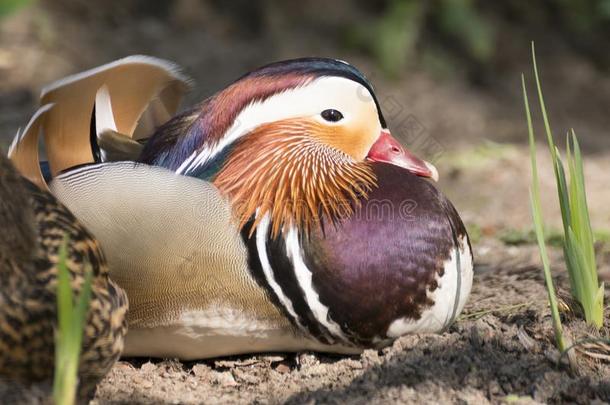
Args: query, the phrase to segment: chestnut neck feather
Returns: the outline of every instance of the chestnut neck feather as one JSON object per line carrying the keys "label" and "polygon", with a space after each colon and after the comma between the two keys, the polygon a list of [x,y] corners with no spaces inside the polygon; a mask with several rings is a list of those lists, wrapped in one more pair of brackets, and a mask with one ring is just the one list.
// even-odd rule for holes
{"label": "chestnut neck feather", "polygon": [[323,130],[322,125],[306,120],[287,120],[262,125],[238,142],[214,180],[215,186],[231,200],[237,218],[241,228],[254,216],[255,220],[250,231],[250,235],[265,214],[270,214],[272,222],[272,238],[287,227],[294,226],[306,234],[323,219],[335,222],[352,214],[354,205],[376,185],[376,179],[368,163],[355,161],[344,153],[321,143],[308,134]]}

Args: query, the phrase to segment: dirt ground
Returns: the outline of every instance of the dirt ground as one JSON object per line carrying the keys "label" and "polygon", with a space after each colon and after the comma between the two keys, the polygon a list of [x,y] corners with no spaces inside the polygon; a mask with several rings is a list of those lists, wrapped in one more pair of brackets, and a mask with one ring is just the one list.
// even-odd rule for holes
{"label": "dirt ground", "polygon": [[[527,43],[514,59],[523,61],[510,71],[501,71],[485,89],[474,86],[458,77],[440,79],[416,68],[390,82],[376,71],[375,65],[361,55],[333,48],[318,33],[277,29],[253,42],[244,37],[226,34],[225,20],[206,21],[207,31],[191,29],[196,16],[177,10],[167,26],[152,18],[114,24],[111,30],[100,23],[106,16],[89,15],[85,20],[69,18],[60,10],[42,13],[38,6],[5,19],[0,26],[0,146],[4,146],[35,110],[37,94],[42,85],[63,76],[136,52],[175,60],[197,83],[186,104],[201,99],[253,67],[278,59],[315,54],[349,60],[367,73],[375,84],[393,134],[422,156],[435,161],[442,177],[438,187],[451,198],[471,232],[475,257],[475,278],[471,298],[458,322],[442,335],[405,336],[383,351],[366,351],[360,356],[332,356],[312,353],[255,355],[188,363],[158,359],[126,359],[118,363],[98,388],[95,404],[146,403],[475,403],[610,403],[610,349],[595,339],[610,337],[610,307],[606,312],[606,327],[599,332],[592,331],[569,310],[563,313],[565,329],[576,343],[576,362],[570,366],[555,350],[545,288],[536,248],[527,232],[531,229],[528,200],[529,164],[518,71],[528,68]],[[598,244],[599,269],[610,283],[610,117],[607,113],[610,78],[561,47],[541,58],[552,122],[559,136],[573,125],[585,149],[588,194],[593,226],[606,241]],[[558,228],[560,222],[546,150],[541,143],[539,150],[544,210],[550,229]],[[564,292],[568,287],[561,251],[551,249],[554,275]],[[610,302],[610,294],[606,288],[606,303]],[[277,31],[284,37],[278,43]]]}
{"label": "dirt ground", "polygon": [[[472,295],[462,318],[444,335],[421,335],[404,337],[382,351],[367,350],[361,356],[341,357],[310,353],[245,356],[192,363],[182,363],[175,360],[134,359],[118,363],[98,388],[96,404],[143,403],[363,403],[465,403],[474,404],[497,403],[601,403],[610,401],[610,365],[579,351],[577,367],[572,370],[553,346],[553,335],[542,276],[537,264],[537,251],[531,246],[513,249],[493,240],[479,242],[476,249],[477,265]],[[587,328],[584,323],[567,316],[564,325],[575,341],[597,334]],[[581,349],[596,354],[596,348],[591,344]],[[560,263],[560,252],[553,251],[554,263]],[[610,328],[605,327],[600,334],[608,337]],[[565,288],[565,277],[562,273],[558,278]],[[610,320],[607,311],[606,326]]]}

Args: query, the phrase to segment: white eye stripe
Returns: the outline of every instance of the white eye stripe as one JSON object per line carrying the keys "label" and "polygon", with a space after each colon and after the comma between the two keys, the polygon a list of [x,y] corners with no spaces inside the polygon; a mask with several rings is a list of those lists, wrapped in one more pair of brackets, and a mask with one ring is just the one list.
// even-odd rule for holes
{"label": "white eye stripe", "polygon": [[[279,93],[261,102],[252,103],[242,110],[235,119],[233,124],[224,134],[218,144],[193,154],[177,169],[178,173],[187,174],[201,167],[226,147],[238,139],[262,124],[298,117],[310,117],[326,125],[331,125],[344,122],[366,110],[377,112],[377,107],[372,96],[367,88],[355,81],[340,77],[322,77],[311,81],[305,85]],[[343,119],[336,122],[330,122],[321,117],[321,112],[331,109],[339,111],[343,115]]]}

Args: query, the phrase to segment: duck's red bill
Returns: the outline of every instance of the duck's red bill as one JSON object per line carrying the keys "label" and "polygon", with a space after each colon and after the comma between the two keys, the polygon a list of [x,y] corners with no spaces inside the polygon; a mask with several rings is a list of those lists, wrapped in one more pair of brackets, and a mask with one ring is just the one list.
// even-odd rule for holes
{"label": "duck's red bill", "polygon": [[370,161],[388,163],[401,167],[419,176],[431,178],[438,182],[438,172],[434,165],[419,158],[401,145],[387,130],[382,130],[378,140],[373,144],[366,158]]}

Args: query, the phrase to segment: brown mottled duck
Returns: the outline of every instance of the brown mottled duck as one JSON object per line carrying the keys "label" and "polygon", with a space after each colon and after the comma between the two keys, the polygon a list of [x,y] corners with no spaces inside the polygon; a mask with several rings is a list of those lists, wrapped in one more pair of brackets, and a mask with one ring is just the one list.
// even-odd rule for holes
{"label": "brown mottled duck", "polygon": [[[52,380],[54,371],[55,338],[57,321],[56,296],[59,249],[67,235],[67,266],[71,276],[71,285],[76,292],[81,290],[86,269],[90,268],[93,274],[90,307],[84,330],[79,379],[78,397],[82,402],[94,394],[96,385],[110,369],[122,352],[126,330],[127,295],[109,277],[106,263],[98,242],[70,211],[49,193],[22,177],[4,154],[0,152],[0,375],[6,396],[32,386],[34,390]],[[18,396],[15,400],[32,401],[30,396]]]}

